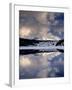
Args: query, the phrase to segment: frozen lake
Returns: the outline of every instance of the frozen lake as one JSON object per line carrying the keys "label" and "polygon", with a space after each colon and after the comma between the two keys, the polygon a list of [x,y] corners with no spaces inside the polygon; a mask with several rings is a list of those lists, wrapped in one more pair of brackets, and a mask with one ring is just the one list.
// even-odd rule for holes
{"label": "frozen lake", "polygon": [[64,46],[46,46],[42,47],[34,46],[30,47],[32,46],[26,47],[28,46],[24,47],[26,46],[20,46],[19,49],[21,50],[25,49],[24,50],[30,49],[28,50],[32,49],[30,50],[34,49],[32,50],[54,50],[59,49],[64,50]]}

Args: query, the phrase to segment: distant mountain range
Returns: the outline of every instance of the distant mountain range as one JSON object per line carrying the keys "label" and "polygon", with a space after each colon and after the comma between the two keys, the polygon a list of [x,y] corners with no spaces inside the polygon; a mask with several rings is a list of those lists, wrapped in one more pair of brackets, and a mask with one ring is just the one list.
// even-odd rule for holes
{"label": "distant mountain range", "polygon": [[[64,52],[64,49],[61,49],[62,47],[64,47],[64,40],[35,40],[35,39],[23,39],[23,38],[19,38],[19,47],[20,47],[19,52],[22,56],[23,54],[26,55],[27,54],[43,53],[43,52],[48,53],[48,52],[56,52],[56,51],[62,52],[62,53]],[[60,46],[58,47],[58,46]],[[53,47],[55,47],[53,48]],[[61,47],[59,48],[59,47]],[[40,47],[40,48],[39,48]]]}
{"label": "distant mountain range", "polygon": [[31,39],[27,39],[19,38],[19,46],[59,46],[57,45],[62,46],[64,46],[64,40],[63,39],[61,40],[39,40]]}

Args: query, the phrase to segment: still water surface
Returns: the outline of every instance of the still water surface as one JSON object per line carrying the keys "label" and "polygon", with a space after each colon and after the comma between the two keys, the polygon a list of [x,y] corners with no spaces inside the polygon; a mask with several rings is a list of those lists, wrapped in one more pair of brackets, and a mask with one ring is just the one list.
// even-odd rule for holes
{"label": "still water surface", "polygon": [[64,53],[58,52],[52,52],[46,53],[42,52],[44,53],[29,54],[25,55],[20,55],[19,64],[19,79],[23,79],[38,78],[43,78],[58,77],[64,77]]}

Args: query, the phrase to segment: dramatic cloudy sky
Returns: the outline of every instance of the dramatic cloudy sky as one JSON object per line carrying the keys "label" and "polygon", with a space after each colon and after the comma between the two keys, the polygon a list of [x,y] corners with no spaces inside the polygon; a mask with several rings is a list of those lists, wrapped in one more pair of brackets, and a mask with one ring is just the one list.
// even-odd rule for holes
{"label": "dramatic cloudy sky", "polygon": [[19,21],[20,33],[19,33],[21,38],[37,39],[41,39],[45,40],[52,39],[56,39],[57,40],[65,38],[64,37],[64,13],[50,12],[44,12],[30,11],[19,11]]}

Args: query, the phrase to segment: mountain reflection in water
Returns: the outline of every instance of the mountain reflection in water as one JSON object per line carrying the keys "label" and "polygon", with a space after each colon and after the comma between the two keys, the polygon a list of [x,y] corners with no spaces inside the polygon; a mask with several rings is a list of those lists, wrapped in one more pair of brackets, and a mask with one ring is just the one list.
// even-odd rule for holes
{"label": "mountain reflection in water", "polygon": [[64,77],[64,53],[58,52],[47,52],[49,53],[44,52],[42,53],[29,54],[25,55],[20,55],[19,66],[19,70],[20,68],[19,73],[19,78],[21,79],[40,78],[55,77]]}

